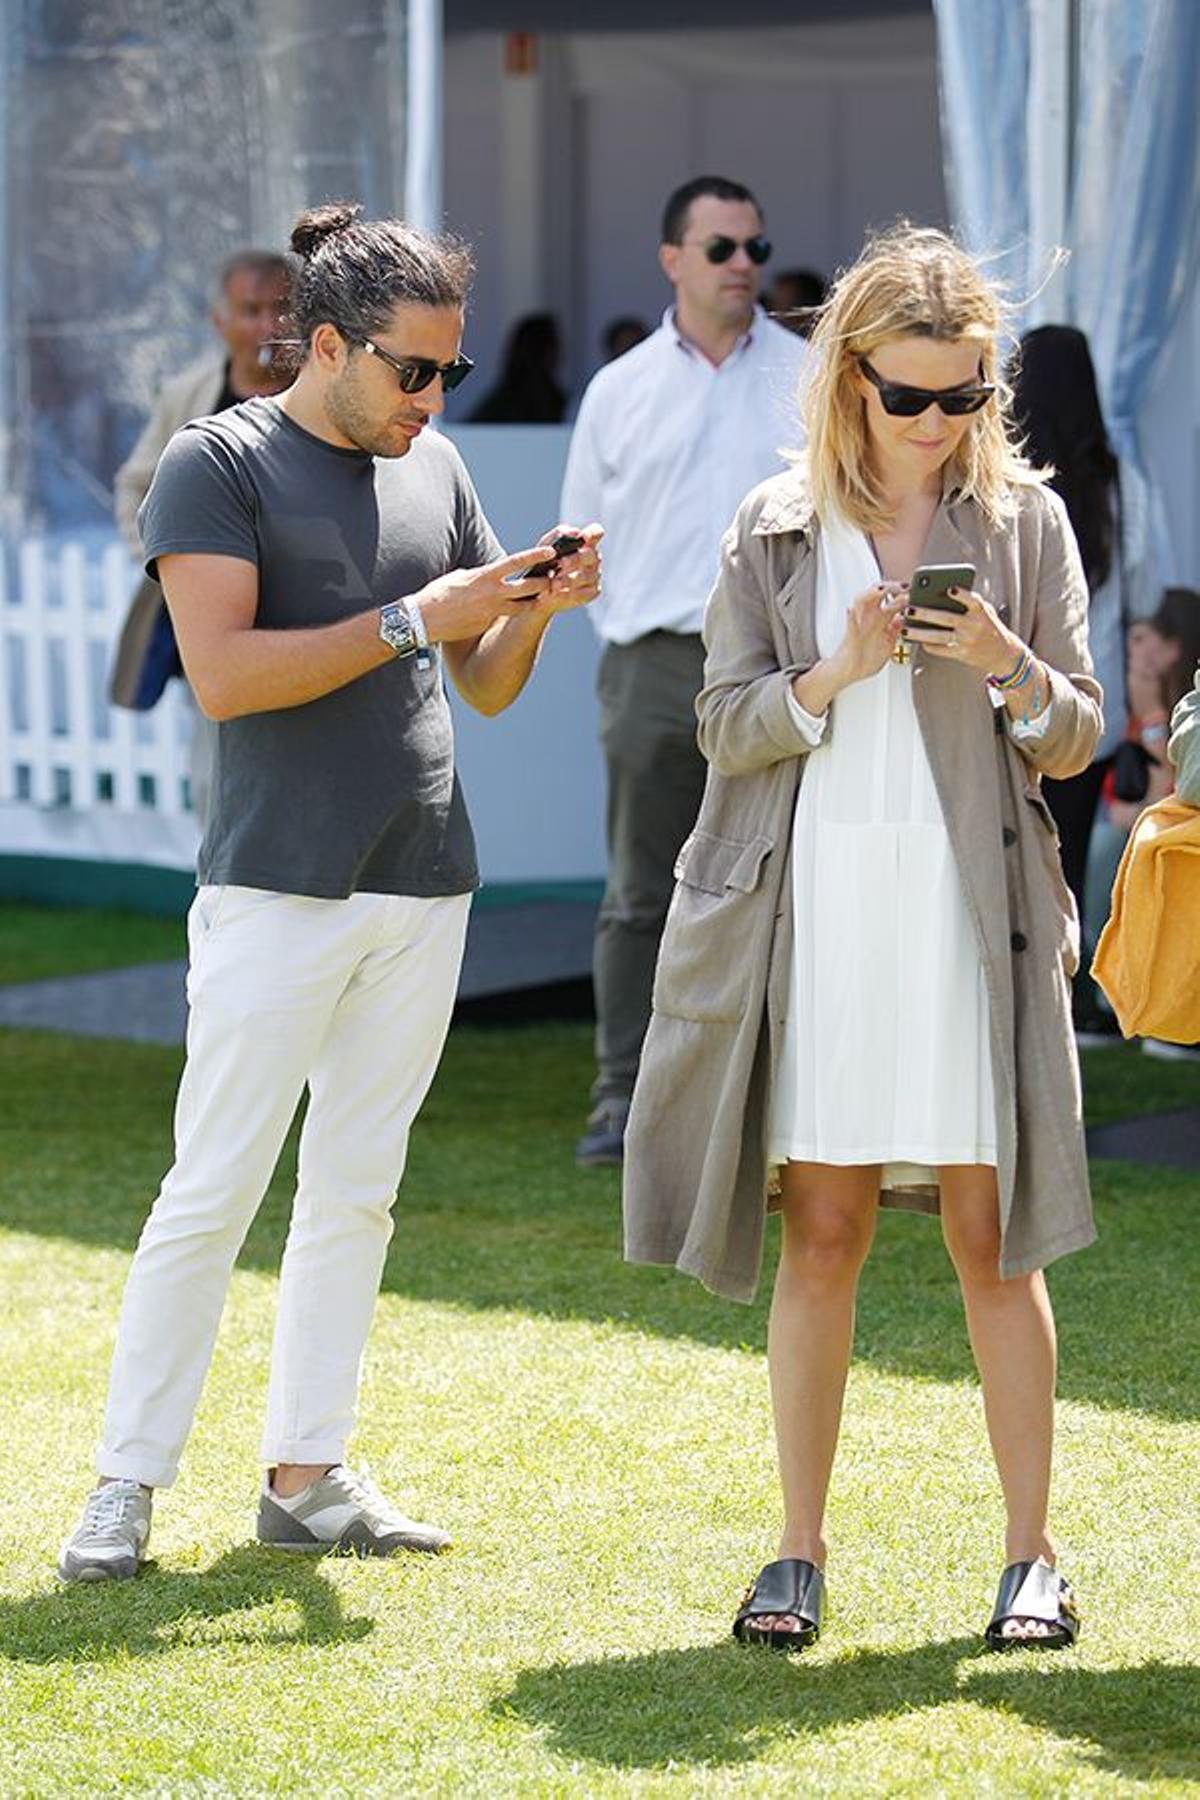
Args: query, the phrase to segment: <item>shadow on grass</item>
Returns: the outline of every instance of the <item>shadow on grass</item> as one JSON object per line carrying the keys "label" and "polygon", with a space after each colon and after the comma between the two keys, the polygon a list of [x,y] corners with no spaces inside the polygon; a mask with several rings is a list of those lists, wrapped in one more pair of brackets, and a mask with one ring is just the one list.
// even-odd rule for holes
{"label": "shadow on grass", "polygon": [[[751,1309],[718,1300],[671,1271],[627,1267],[621,1260],[619,1177],[615,1171],[576,1169],[572,1153],[591,1062],[590,1033],[577,1024],[453,1032],[441,1072],[416,1128],[384,1281],[386,1291],[422,1302],[616,1325],[721,1347],[762,1349],[778,1228],[771,1223],[760,1297]],[[0,1226],[130,1252],[170,1154],[170,1117],[181,1058],[174,1051],[43,1034],[0,1031]],[[1060,1394],[1069,1399],[1173,1418],[1195,1417],[1197,1401],[1187,1329],[1200,1254],[1194,1175],[1105,1162],[1094,1169],[1100,1243],[1055,1265],[1050,1276],[1062,1344]],[[944,1383],[974,1379],[957,1288],[935,1221],[887,1213],[863,1279],[856,1355],[876,1368]],[[1200,1072],[1102,1051],[1117,1071],[1103,1074],[1104,1106],[1130,1111],[1146,1100],[1200,1095]],[[294,1133],[241,1256],[241,1266],[274,1273],[282,1253],[295,1163]],[[70,1105],[47,1105],[52,1094],[70,1095]]]}
{"label": "shadow on grass", "polygon": [[[311,1558],[244,1545],[227,1553],[206,1570],[167,1574],[150,1562],[135,1581],[80,1584],[19,1600],[0,1600],[0,1660],[42,1663],[101,1661],[120,1656],[156,1656],[192,1644],[287,1648],[358,1640],[375,1629],[369,1618],[345,1618],[339,1596]],[[293,1624],[254,1618],[255,1609],[274,1606],[288,1601],[299,1616]]]}
{"label": "shadow on grass", "polygon": [[1067,1653],[993,1655],[982,1650],[978,1638],[962,1638],[898,1653],[865,1651],[828,1663],[725,1644],[528,1670],[493,1709],[546,1732],[556,1755],[622,1769],[647,1769],[684,1764],[717,1767],[756,1760],[783,1739],[802,1740],[838,1728],[962,1701],[1015,1716],[1077,1744],[1087,1765],[1131,1777],[1195,1775],[1200,1748],[1198,1671],[1187,1666],[1149,1662],[1134,1668],[1094,1671],[1078,1667]]}

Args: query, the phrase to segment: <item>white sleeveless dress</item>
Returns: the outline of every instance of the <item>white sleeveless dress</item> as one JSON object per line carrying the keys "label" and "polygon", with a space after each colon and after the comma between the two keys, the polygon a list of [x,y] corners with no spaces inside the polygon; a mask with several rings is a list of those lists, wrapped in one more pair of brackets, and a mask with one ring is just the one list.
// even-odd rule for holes
{"label": "white sleeveless dress", "polygon": [[[846,688],[832,702],[829,736],[808,754],[793,821],[792,896],[795,936],[789,1011],[770,1115],[769,1158],[774,1165],[793,1159],[845,1166],[883,1164],[885,1187],[930,1185],[938,1164],[997,1164],[997,1144],[988,998],[974,934],[914,706],[911,665],[889,662],[877,675]],[[835,521],[818,536],[816,639],[822,657],[834,652],[844,635],[846,610],[853,599],[880,579],[867,537],[844,521]],[[806,715],[814,741],[824,724]]]}

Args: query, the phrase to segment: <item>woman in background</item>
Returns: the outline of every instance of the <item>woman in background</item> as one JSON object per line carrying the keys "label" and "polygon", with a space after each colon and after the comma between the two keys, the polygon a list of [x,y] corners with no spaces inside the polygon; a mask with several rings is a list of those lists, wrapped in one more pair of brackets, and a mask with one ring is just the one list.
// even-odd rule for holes
{"label": "woman in background", "polygon": [[1200,661],[1200,593],[1186,588],[1167,588],[1154,615],[1131,626],[1128,636],[1127,688],[1129,699],[1129,716],[1126,742],[1134,747],[1130,761],[1137,794],[1122,794],[1120,783],[1109,801],[1111,821],[1127,833],[1142,810],[1171,792],[1174,782],[1166,747],[1172,713],[1189,691],[1191,673]]}
{"label": "woman in background", "polygon": [[567,395],[557,379],[562,350],[558,322],[551,313],[534,313],[519,318],[508,335],[500,377],[469,416],[469,422],[554,424],[563,421]]}

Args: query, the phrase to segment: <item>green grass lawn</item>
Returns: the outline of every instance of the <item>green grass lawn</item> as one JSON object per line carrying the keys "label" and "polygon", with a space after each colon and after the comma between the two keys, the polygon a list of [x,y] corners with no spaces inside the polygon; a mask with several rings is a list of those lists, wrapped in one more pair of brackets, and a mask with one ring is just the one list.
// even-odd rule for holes
{"label": "green grass lawn", "polygon": [[[1050,1272],[1063,1349],[1055,1524],[1086,1615],[1079,1649],[1059,1656],[983,1654],[978,1642],[1000,1569],[1002,1518],[953,1282],[932,1222],[886,1215],[862,1288],[857,1349],[831,1508],[830,1614],[821,1644],[794,1660],[738,1648],[727,1634],[741,1588],[772,1553],[778,1517],[763,1363],[765,1302],[736,1308],[671,1272],[625,1268],[619,1257],[617,1178],[571,1162],[589,1071],[588,1030],[568,1026],[456,1030],[415,1138],[364,1381],[356,1455],[412,1510],[454,1530],[454,1553],[375,1564],[288,1557],[253,1546],[257,1445],[292,1153],[288,1154],[242,1256],[181,1482],[158,1502],[153,1568],[123,1587],[59,1590],[51,1565],[89,1481],[119,1294],[139,1225],[167,1159],[177,1052],[34,1033],[0,1032],[0,1390],[9,1472],[0,1539],[0,1793],[316,1794],[1021,1794],[1191,1792],[1200,1782],[1195,1588],[1198,1449],[1195,1376],[1196,1178],[1108,1163],[1095,1167],[1100,1243]],[[1111,1050],[1087,1059],[1097,1116],[1200,1101],[1200,1073]]]}
{"label": "green grass lawn", "polygon": [[68,974],[80,974],[160,960],[177,959],[187,955],[184,920],[68,907],[47,907],[0,901],[0,984],[33,981]]}

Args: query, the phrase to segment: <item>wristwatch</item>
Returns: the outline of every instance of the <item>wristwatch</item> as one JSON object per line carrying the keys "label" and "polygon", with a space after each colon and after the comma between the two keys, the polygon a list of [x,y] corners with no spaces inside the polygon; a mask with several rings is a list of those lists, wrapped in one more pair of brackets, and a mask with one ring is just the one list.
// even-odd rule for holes
{"label": "wristwatch", "polygon": [[432,664],[426,631],[419,607],[409,605],[401,599],[384,605],[380,612],[379,635],[399,658],[416,654],[418,668],[428,669]]}

